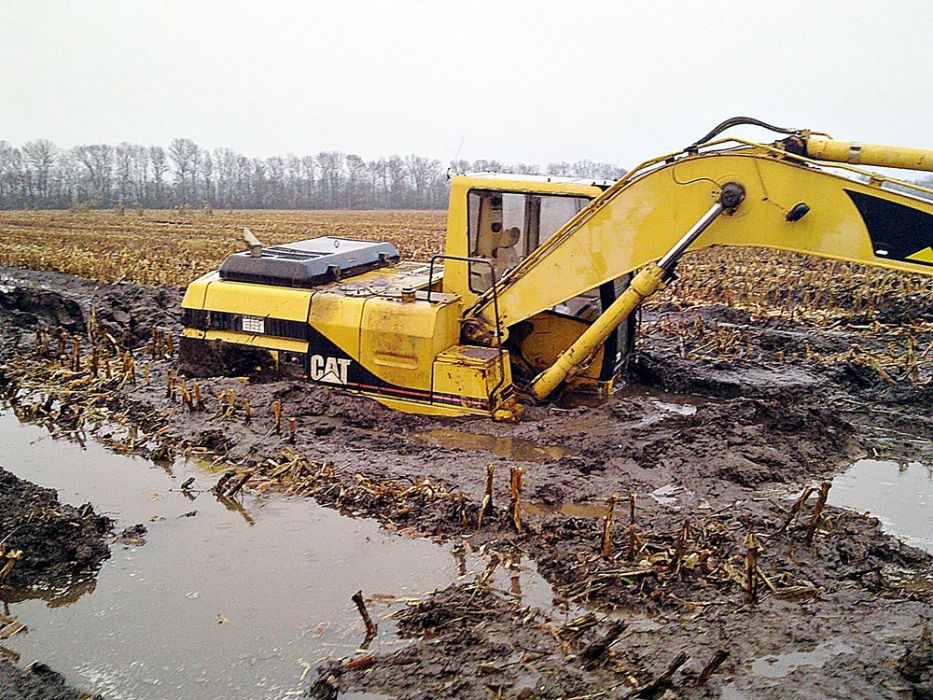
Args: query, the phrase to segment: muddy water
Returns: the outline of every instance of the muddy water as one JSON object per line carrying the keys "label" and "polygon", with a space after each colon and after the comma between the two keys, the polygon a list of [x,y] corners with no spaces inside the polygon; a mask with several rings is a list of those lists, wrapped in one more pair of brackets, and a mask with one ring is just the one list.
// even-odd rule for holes
{"label": "muddy water", "polygon": [[833,480],[828,500],[831,505],[849,508],[861,512],[868,512],[879,519],[885,531],[898,537],[911,545],[933,553],[933,467],[916,462],[901,464],[896,462],[862,459]]}
{"label": "muddy water", "polygon": [[509,459],[533,462],[540,462],[559,459],[564,456],[572,454],[572,450],[562,447],[542,445],[526,439],[464,432],[450,429],[433,429],[411,435],[416,439],[441,447],[463,450],[488,452],[496,456]]}
{"label": "muddy water", "polygon": [[[195,465],[178,462],[168,470],[139,459],[114,454],[91,442],[83,449],[75,443],[51,438],[43,428],[19,423],[11,413],[0,413],[0,457],[4,467],[22,478],[58,489],[60,500],[77,505],[90,501],[98,511],[116,519],[118,529],[141,522],[149,529],[145,546],[112,545],[112,558],[103,565],[94,585],[76,593],[70,603],[52,608],[40,599],[12,605],[12,611],[30,630],[3,643],[24,665],[38,659],[63,674],[70,684],[114,698],[297,698],[311,679],[301,680],[306,668],[324,657],[350,654],[362,640],[363,628],[349,597],[359,589],[376,598],[371,611],[380,618],[403,604],[400,599],[416,596],[483,568],[477,557],[456,559],[449,546],[386,534],[372,521],[350,519],[308,501],[273,494],[244,496],[239,507],[221,505],[207,490],[216,478]],[[496,578],[530,604],[549,602],[550,591],[533,569],[516,564],[511,571],[500,571]],[[373,650],[387,651],[398,644],[391,620],[383,620]],[[177,489],[189,475],[204,492],[191,499]]]}

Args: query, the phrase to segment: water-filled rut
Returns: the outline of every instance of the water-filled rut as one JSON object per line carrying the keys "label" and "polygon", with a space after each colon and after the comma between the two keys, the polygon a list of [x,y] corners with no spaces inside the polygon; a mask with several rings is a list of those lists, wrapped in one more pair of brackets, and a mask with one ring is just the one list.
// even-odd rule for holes
{"label": "water-filled rut", "polygon": [[[363,641],[364,629],[350,596],[361,588],[369,599],[373,614],[382,617],[403,600],[451,583],[461,570],[448,545],[382,532],[374,521],[348,518],[308,500],[273,494],[245,494],[225,506],[206,489],[217,479],[202,467],[180,460],[164,468],[138,458],[115,454],[92,442],[84,446],[53,438],[41,427],[20,423],[11,412],[0,415],[3,466],[22,478],[57,489],[62,502],[78,505],[87,502],[116,521],[116,530],[142,522],[147,529],[144,546],[112,543],[112,555],[95,578],[52,607],[40,597],[11,605],[11,611],[29,630],[2,643],[24,665],[38,659],[62,673],[70,684],[115,698],[280,698],[300,695],[304,670],[327,656],[350,654]],[[394,643],[391,620],[383,620],[373,650],[387,651]],[[192,475],[199,493],[185,494],[179,486]]]}

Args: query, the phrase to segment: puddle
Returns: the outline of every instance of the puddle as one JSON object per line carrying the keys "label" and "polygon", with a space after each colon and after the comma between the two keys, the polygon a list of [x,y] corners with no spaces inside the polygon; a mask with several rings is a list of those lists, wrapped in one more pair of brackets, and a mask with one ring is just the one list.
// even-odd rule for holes
{"label": "puddle", "polygon": [[933,553],[933,467],[915,462],[900,464],[890,461],[864,459],[858,461],[844,473],[834,478],[828,499],[830,505],[847,508],[860,512],[868,512],[880,521],[885,532],[894,535],[911,545]]}
{"label": "puddle", "polygon": [[[856,654],[855,649],[839,640],[832,640],[818,645],[810,652],[796,651],[760,657],[751,662],[751,672],[763,680],[755,682],[747,689],[740,689],[735,681],[722,684],[718,700],[748,700],[759,697],[767,690],[776,691],[775,697],[785,697],[780,691],[782,680],[798,669],[821,669],[836,656]],[[743,684],[748,684],[748,679]]]}
{"label": "puddle", "polygon": [[624,402],[626,396],[646,398],[650,407],[657,410],[645,414],[635,420],[633,427],[638,428],[649,427],[666,420],[673,416],[687,417],[695,415],[699,407],[711,402],[710,399],[690,394],[679,394],[643,387],[635,387],[621,391],[616,397]]}
{"label": "puddle", "polygon": [[673,484],[668,484],[660,487],[649,493],[648,495],[659,504],[671,506],[677,503],[678,499],[677,496],[684,492],[684,488]]}
{"label": "puddle", "polygon": [[559,514],[568,517],[597,518],[604,518],[608,512],[606,506],[581,503],[561,503],[549,504],[532,502],[522,504],[522,512],[527,515],[536,516]]}
{"label": "puddle", "polygon": [[412,434],[415,439],[446,448],[475,451],[484,451],[503,458],[531,462],[541,462],[555,460],[574,453],[574,451],[563,447],[542,445],[526,439],[471,433],[448,429],[433,429]]}
{"label": "puddle", "polygon": [[635,385],[628,387],[624,387],[613,396],[617,398],[623,398],[627,396],[634,396],[648,398],[660,408],[683,415],[694,415],[699,407],[716,401],[712,398],[694,394],[678,393],[657,388],[640,385]]}
{"label": "puddle", "polygon": [[770,655],[756,659],[752,664],[752,672],[759,676],[773,679],[785,677],[797,669],[803,667],[823,668],[827,662],[835,656],[852,654],[856,651],[848,645],[840,641],[820,643],[812,652],[792,652],[776,655]]}
{"label": "puddle", "polygon": [[[191,500],[177,489],[188,476],[195,476],[197,488],[208,489],[217,477],[190,463],[178,462],[168,467],[111,452],[90,441],[86,447],[53,438],[41,427],[20,423],[11,412],[0,412],[0,441],[3,466],[20,477],[58,490],[60,500],[78,506],[90,500],[98,511],[116,519],[118,530],[142,521],[149,530],[146,544],[137,548],[115,544],[93,584],[52,608],[39,598],[11,605],[11,612],[30,629],[2,643],[1,651],[17,658],[23,666],[37,659],[63,674],[71,685],[117,700],[186,697],[204,699],[250,698],[254,700],[299,697],[311,682],[314,664],[325,657],[350,655],[362,641],[364,630],[350,596],[362,588],[380,628],[372,650],[389,651],[399,644],[392,619],[382,619],[410,599],[483,570],[483,562],[477,555],[454,557],[453,547],[382,532],[375,521],[350,519],[307,500],[275,494],[245,494],[238,504],[223,505],[205,491]],[[512,563],[496,572],[495,582],[527,605],[551,606],[553,593],[532,564]]]}
{"label": "puddle", "polygon": [[712,402],[710,398],[697,395],[681,394],[641,385],[621,386],[613,395],[594,394],[583,392],[564,392],[555,404],[562,408],[569,409],[581,407],[596,408],[616,400],[631,396],[650,398],[659,409],[682,415],[695,415],[698,406]]}
{"label": "puddle", "polygon": [[695,415],[697,411],[697,405],[679,403],[675,403],[654,399],[652,402],[656,407],[665,412],[683,416],[688,416]]}
{"label": "puddle", "polygon": [[[559,503],[550,504],[539,502],[528,502],[522,504],[522,510],[525,515],[538,516],[558,514],[568,517],[595,518],[604,518],[608,511],[607,506],[599,504],[583,503]],[[647,495],[660,505],[669,506],[678,511],[678,496],[685,494],[692,497],[692,492],[685,490],[682,486],[668,484],[657,488]],[[700,502],[699,507],[709,509],[709,505],[705,500]],[[617,506],[617,513],[619,508],[627,508],[627,504],[623,503]]]}

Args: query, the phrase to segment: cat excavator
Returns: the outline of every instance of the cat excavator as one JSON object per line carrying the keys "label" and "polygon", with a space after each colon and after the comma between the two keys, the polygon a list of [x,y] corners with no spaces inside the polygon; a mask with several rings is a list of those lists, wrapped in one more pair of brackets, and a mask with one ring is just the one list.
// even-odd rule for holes
{"label": "cat excavator", "polygon": [[[193,375],[215,372],[231,358],[247,357],[247,370],[264,357],[281,374],[367,396],[400,411],[445,416],[476,414],[514,420],[528,401],[544,401],[559,389],[610,392],[621,376],[634,344],[634,311],[642,300],[676,279],[677,266],[685,252],[712,246],[768,247],[920,274],[933,275],[933,190],[861,168],[867,166],[933,172],[933,150],[837,140],[822,132],[779,128],[751,118],[735,116],[685,148],[643,162],[615,182],[549,177],[490,174],[458,175],[451,179],[445,252],[423,262],[402,261],[393,244],[325,236],[267,248],[247,231],[248,250],[230,255],[219,268],[190,283],[183,300],[184,331],[179,356],[183,371]],[[723,134],[730,128],[750,125],[770,130],[781,138],[763,144]]]}

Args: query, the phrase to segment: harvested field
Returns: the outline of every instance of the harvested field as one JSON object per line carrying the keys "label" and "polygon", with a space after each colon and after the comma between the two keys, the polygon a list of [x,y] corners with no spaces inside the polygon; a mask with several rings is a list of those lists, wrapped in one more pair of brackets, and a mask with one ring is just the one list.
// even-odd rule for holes
{"label": "harvested field", "polygon": [[[315,664],[300,683],[316,698],[335,698],[350,690],[403,698],[792,697],[925,697],[933,671],[927,627],[933,624],[933,557],[896,539],[876,518],[833,506],[832,480],[865,457],[901,465],[933,466],[933,285],[928,279],[761,251],[706,251],[684,261],[681,282],[645,308],[630,386],[607,402],[591,405],[551,404],[529,408],[520,423],[425,418],[394,413],[370,401],[273,377],[250,383],[227,377],[168,382],[176,363],[173,345],[151,346],[154,326],[163,339],[180,330],[177,306],[187,267],[171,268],[168,286],[110,285],[55,272],[3,270],[0,291],[0,393],[20,419],[65,439],[98,441],[114,451],[166,462],[187,455],[212,465],[197,481],[223,482],[217,496],[235,504],[244,494],[292,493],[349,516],[377,519],[385,532],[436,539],[485,567],[391,611],[391,632],[405,646],[339,651]],[[106,283],[159,270],[157,255],[143,262],[115,241],[111,268],[71,268],[54,257],[70,235],[59,228],[57,245],[13,227],[23,258],[2,261],[84,274]],[[241,218],[200,236],[214,263],[237,246],[232,240],[245,222],[263,239],[263,230],[248,217],[306,220],[333,215],[342,235],[358,235],[354,217],[392,217],[372,212],[213,214]],[[421,222],[434,248],[406,249],[420,256],[441,246],[442,215],[430,213]],[[86,332],[94,310],[97,362]],[[2,216],[4,232],[13,219],[46,216],[33,212]],[[60,224],[70,216],[117,217],[107,214],[48,214]],[[394,213],[407,234],[412,213]],[[284,417],[277,432],[273,408],[277,402]],[[314,235],[301,229],[275,241]],[[115,341],[102,344],[100,327]]]}
{"label": "harvested field", "polygon": [[239,249],[239,238],[245,225],[265,244],[274,244],[326,235],[393,242],[405,258],[425,259],[442,248],[446,213],[438,211],[321,211],[232,210],[117,210],[98,211],[0,211],[0,266],[60,271],[109,283],[125,281],[149,285],[185,286],[192,279],[217,266],[229,253]]}

